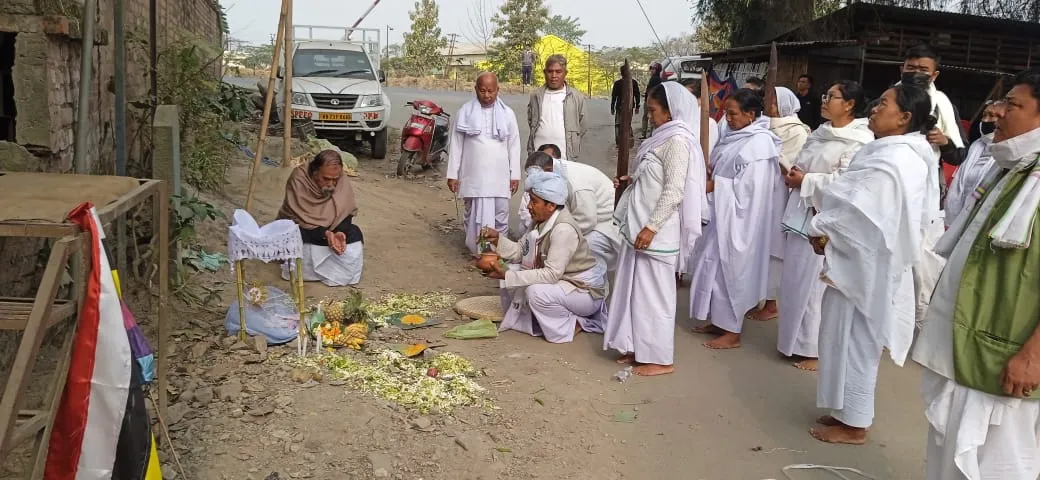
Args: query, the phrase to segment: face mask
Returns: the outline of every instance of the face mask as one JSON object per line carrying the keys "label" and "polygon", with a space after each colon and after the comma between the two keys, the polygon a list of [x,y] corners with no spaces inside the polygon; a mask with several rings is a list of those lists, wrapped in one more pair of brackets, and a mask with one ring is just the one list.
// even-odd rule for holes
{"label": "face mask", "polygon": [[979,129],[980,133],[984,136],[994,132],[995,130],[995,122],[980,122]]}
{"label": "face mask", "polygon": [[929,74],[914,72],[904,72],[901,77],[901,83],[905,85],[912,85],[924,88],[929,88],[931,81],[931,77]]}

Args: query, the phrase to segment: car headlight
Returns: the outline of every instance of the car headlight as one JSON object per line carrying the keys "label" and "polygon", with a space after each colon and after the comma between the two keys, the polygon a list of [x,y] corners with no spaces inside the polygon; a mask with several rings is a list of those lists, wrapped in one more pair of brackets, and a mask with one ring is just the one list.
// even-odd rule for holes
{"label": "car headlight", "polygon": [[292,104],[299,105],[311,105],[309,95],[305,93],[299,92],[294,92],[292,99]]}
{"label": "car headlight", "polygon": [[357,106],[360,107],[373,107],[382,106],[383,102],[382,95],[364,95],[359,98]]}

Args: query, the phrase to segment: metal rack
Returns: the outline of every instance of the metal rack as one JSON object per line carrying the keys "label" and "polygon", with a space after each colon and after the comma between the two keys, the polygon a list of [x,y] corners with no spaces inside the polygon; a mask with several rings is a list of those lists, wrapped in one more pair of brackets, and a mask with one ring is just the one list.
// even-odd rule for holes
{"label": "metal rack", "polygon": [[[50,435],[65,385],[78,316],[91,267],[89,259],[92,238],[76,225],[63,221],[45,220],[0,219],[0,237],[42,238],[55,239],[37,292],[33,298],[0,297],[0,330],[23,331],[0,402],[0,463],[16,447],[29,440],[34,439],[30,479],[42,479]],[[166,346],[168,337],[169,243],[161,239],[169,239],[169,208],[166,182],[158,180],[137,180],[137,186],[104,205],[95,205],[102,225],[108,225],[151,198],[153,202],[153,220],[158,238],[158,271],[159,297],[157,317],[158,338],[155,345],[160,415],[164,417],[167,403],[167,363]],[[45,392],[41,411],[21,409],[44,336],[53,327],[70,318],[74,319],[62,338],[56,372]],[[64,182],[75,179],[80,189],[89,176],[35,173],[1,173],[2,181],[38,185],[42,191],[52,191]],[[26,211],[20,218],[34,219],[32,199],[22,198],[10,189],[0,189],[0,201],[21,203]],[[69,299],[57,299],[64,271],[72,260],[72,287]],[[91,199],[91,192],[83,192],[84,201]],[[68,205],[68,212],[77,205]]]}

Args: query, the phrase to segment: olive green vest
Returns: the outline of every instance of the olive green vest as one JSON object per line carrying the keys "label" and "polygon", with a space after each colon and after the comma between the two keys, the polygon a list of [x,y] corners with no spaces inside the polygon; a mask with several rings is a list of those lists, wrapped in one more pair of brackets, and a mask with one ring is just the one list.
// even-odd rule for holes
{"label": "olive green vest", "polygon": [[579,244],[565,270],[561,279],[581,289],[589,291],[593,298],[605,298],[605,288],[593,288],[576,277],[577,274],[587,271],[595,266],[596,261],[580,229],[570,214],[567,210],[561,210],[552,229],[542,237],[539,252],[539,266],[544,266],[546,256],[550,249],[552,233],[557,226],[568,225],[574,228],[579,238]]}
{"label": "olive green vest", "polygon": [[[990,394],[1004,396],[1000,374],[1009,360],[1033,334],[1040,319],[1040,222],[1034,221],[1030,246],[1024,249],[994,248],[988,233],[1007,211],[1031,171],[1025,171],[1006,173],[1011,175],[968,253],[956,299],[953,322],[955,380],[961,385]],[[977,215],[981,199],[972,215]]]}

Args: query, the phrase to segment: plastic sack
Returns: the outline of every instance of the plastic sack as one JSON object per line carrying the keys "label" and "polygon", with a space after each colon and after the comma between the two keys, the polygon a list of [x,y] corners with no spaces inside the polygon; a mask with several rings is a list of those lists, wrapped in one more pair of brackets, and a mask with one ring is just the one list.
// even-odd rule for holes
{"label": "plastic sack", "polygon": [[449,338],[458,339],[471,339],[494,338],[498,337],[498,328],[491,320],[485,319],[481,319],[462,325],[457,326],[445,332],[444,336]]}
{"label": "plastic sack", "polygon": [[[291,297],[284,292],[268,285],[268,299],[261,307],[248,302],[245,308],[246,331],[249,336],[263,335],[268,339],[268,345],[284,344],[291,341],[298,336],[299,315]],[[225,325],[229,335],[236,335],[239,330],[239,319],[238,300],[231,303],[225,318]]]}

